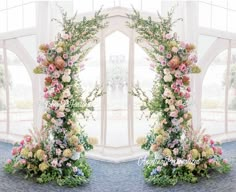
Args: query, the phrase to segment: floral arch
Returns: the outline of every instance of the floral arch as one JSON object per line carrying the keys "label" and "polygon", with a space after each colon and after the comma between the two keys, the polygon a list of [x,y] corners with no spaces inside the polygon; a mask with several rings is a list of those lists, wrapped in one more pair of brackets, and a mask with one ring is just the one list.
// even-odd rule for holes
{"label": "floral arch", "polygon": [[[107,16],[101,15],[99,10],[91,20],[85,18],[81,21],[76,21],[74,17],[68,19],[66,13],[63,13],[63,21],[57,21],[62,25],[63,33],[57,35],[57,40],[48,44],[42,44],[39,48],[38,65],[33,72],[40,74],[46,74],[45,81],[44,95],[46,102],[46,110],[43,116],[44,123],[41,130],[25,136],[23,140],[13,148],[12,153],[14,157],[7,162],[4,169],[10,173],[17,171],[24,171],[27,177],[36,177],[38,182],[43,183],[54,180],[60,185],[76,186],[85,183],[91,174],[91,170],[84,157],[85,151],[92,149],[92,143],[77,120],[77,115],[81,115],[86,119],[88,111],[93,111],[92,102],[103,93],[98,85],[85,99],[82,95],[83,91],[78,80],[78,74],[82,68],[81,63],[96,39],[96,34],[106,26]],[[143,142],[142,148],[151,151],[148,157],[149,163],[145,164],[144,169],[145,178],[151,183],[161,185],[174,185],[180,180],[191,182],[197,182],[197,175],[206,176],[210,168],[225,172],[229,170],[229,165],[221,157],[222,150],[206,135],[196,135],[191,126],[191,115],[188,111],[187,101],[190,96],[189,79],[188,74],[191,72],[196,73],[201,72],[196,64],[196,58],[193,54],[195,46],[178,41],[176,34],[171,33],[172,21],[172,12],[165,18],[159,17],[159,21],[153,21],[150,17],[146,19],[141,18],[139,13],[134,10],[134,14],[126,16],[124,20],[129,21],[131,37],[142,41],[144,48],[153,61],[155,70],[159,79],[154,82],[152,100],[138,87],[133,88],[132,94],[138,97],[142,102],[141,110],[147,110],[151,114],[160,115],[157,119],[158,124],[151,131]],[[129,85],[130,89],[134,86],[130,80]],[[117,31],[120,26],[116,23]],[[131,128],[128,134],[132,134]],[[199,164],[193,164],[196,160]],[[131,94],[128,99],[132,100]]]}

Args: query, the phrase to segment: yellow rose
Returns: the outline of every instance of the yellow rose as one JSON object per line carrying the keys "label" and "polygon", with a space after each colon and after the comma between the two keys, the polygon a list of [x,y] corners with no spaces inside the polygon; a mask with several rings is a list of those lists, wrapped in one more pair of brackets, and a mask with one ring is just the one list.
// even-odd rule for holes
{"label": "yellow rose", "polygon": [[27,158],[29,153],[29,149],[28,148],[24,148],[20,151],[22,152],[20,153],[22,157],[23,157]]}
{"label": "yellow rose", "polygon": [[45,153],[42,149],[38,149],[35,154],[35,157],[41,161],[42,161],[43,157],[44,157]]}
{"label": "yellow rose", "polygon": [[155,141],[157,142],[155,143],[161,144],[164,140],[163,136],[161,135],[159,135],[157,136]]}
{"label": "yellow rose", "polygon": [[136,141],[137,144],[140,145],[144,145],[142,144],[146,143],[147,139],[146,141],[146,137],[138,137]]}
{"label": "yellow rose", "polygon": [[172,156],[172,153],[170,149],[166,148],[165,148],[162,153],[163,155],[168,157]]}
{"label": "yellow rose", "polygon": [[47,169],[49,168],[47,167],[49,167],[47,163],[43,162],[40,164],[39,165],[39,170],[43,172],[44,171]]}
{"label": "yellow rose", "polygon": [[72,144],[77,145],[79,141],[79,139],[76,135],[72,135],[69,139],[69,143]]}
{"label": "yellow rose", "polygon": [[192,156],[193,159],[198,159],[200,155],[200,154],[197,149],[192,149],[190,152]]}
{"label": "yellow rose", "polygon": [[65,149],[63,152],[63,156],[68,158],[72,157],[72,151],[69,149]]}
{"label": "yellow rose", "polygon": [[88,143],[94,145],[98,144],[98,139],[95,137],[89,137],[88,139]]}
{"label": "yellow rose", "polygon": [[206,157],[209,157],[214,155],[214,153],[213,149],[208,147],[205,151],[206,153]]}
{"label": "yellow rose", "polygon": [[187,163],[185,166],[191,171],[193,171],[195,168],[195,164],[191,163]]}
{"label": "yellow rose", "polygon": [[158,150],[158,145],[156,144],[152,144],[150,148],[150,150],[154,152]]}
{"label": "yellow rose", "polygon": [[83,152],[85,150],[83,145],[79,145],[76,147],[76,151],[79,152]]}

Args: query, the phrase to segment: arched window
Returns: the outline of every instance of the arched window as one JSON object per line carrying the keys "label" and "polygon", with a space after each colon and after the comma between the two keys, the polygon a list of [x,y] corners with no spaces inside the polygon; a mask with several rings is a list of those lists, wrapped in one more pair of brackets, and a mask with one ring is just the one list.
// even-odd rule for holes
{"label": "arched window", "polygon": [[215,134],[224,133],[225,131],[225,84],[227,65],[227,50],[221,53],[217,56],[215,58],[208,68],[203,81],[202,90],[202,125],[203,128],[206,128],[206,132],[210,134]]}
{"label": "arched window", "polygon": [[23,135],[29,133],[29,129],[31,129],[33,125],[33,104],[32,87],[32,83],[29,75],[24,65],[20,60],[16,54],[11,51],[0,49],[0,75],[1,73],[0,80],[0,101],[1,105],[0,110],[1,117],[0,118],[0,132],[9,135]]}

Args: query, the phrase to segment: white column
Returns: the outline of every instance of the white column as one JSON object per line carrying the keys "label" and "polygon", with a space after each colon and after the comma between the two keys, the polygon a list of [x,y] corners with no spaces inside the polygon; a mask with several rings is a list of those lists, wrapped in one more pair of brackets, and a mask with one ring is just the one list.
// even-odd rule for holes
{"label": "white column", "polygon": [[106,61],[105,46],[105,42],[104,33],[102,29],[101,33],[100,42],[100,69],[101,83],[103,90],[105,93],[101,98],[101,145],[103,146],[103,150],[106,144],[107,126],[107,96],[106,91],[107,93],[106,76]]}
{"label": "white column", "polygon": [[6,43],[4,39],[3,42],[3,59],[4,71],[6,83],[6,104],[7,120],[7,128],[6,133],[9,134],[10,126],[10,120],[9,117],[10,119],[9,111],[10,113],[9,107],[10,109],[9,104],[10,104],[9,101],[9,78],[8,74],[9,74],[8,72],[7,57]]}
{"label": "white column", "polygon": [[230,72],[231,58],[231,45],[232,43],[230,39],[229,41],[228,48],[227,63],[226,79],[225,94],[225,133],[228,133],[228,101],[229,85]]}
{"label": "white column", "polygon": [[[128,91],[131,91],[134,85],[134,42],[134,34],[133,30],[130,30],[131,35],[130,33],[129,46],[129,59],[128,76]],[[134,143],[134,138],[133,115],[133,96],[130,94],[128,94],[128,136],[129,146],[131,147]]]}

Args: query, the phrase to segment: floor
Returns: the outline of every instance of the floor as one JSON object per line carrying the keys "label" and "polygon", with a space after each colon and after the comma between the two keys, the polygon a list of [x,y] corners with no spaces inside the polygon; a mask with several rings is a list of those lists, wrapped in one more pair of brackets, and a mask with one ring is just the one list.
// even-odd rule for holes
{"label": "floor", "polygon": [[213,174],[210,179],[200,179],[199,183],[195,184],[181,183],[171,187],[162,188],[145,183],[142,174],[142,167],[138,166],[138,160],[117,164],[104,162],[90,159],[88,160],[93,170],[93,174],[89,183],[75,188],[60,187],[53,183],[47,184],[38,184],[30,180],[26,180],[20,175],[12,175],[6,174],[3,170],[3,166],[6,159],[10,157],[10,153],[12,145],[7,143],[0,142],[0,192],[69,192],[109,192],[168,192],[183,192],[187,191],[196,192],[236,192],[236,142],[223,143],[224,155],[232,164],[232,171],[227,174]]}

